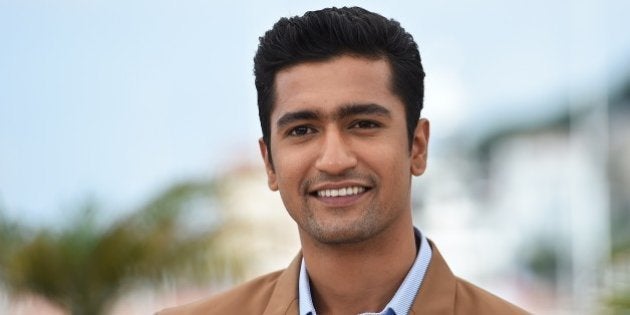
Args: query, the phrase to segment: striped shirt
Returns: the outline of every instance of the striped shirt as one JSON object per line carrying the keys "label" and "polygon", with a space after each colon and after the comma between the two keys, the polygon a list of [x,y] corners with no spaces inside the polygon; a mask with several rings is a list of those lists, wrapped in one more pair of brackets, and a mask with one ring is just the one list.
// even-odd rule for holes
{"label": "striped shirt", "polygon": [[[414,229],[416,239],[420,239],[420,247],[413,265],[393,297],[383,310],[377,313],[364,313],[360,315],[407,315],[415,298],[418,293],[430,261],[432,254],[431,249],[425,237],[418,229]],[[317,315],[315,308],[314,309],[310,288],[309,279],[304,259],[302,259],[299,277],[299,289],[298,293],[299,299],[299,315]]]}

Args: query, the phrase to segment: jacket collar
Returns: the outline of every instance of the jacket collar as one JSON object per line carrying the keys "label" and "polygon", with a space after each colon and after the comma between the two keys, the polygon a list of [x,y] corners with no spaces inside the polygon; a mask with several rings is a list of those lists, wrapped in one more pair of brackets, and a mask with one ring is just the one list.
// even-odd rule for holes
{"label": "jacket collar", "polygon": [[428,239],[432,252],[432,257],[427,270],[421,287],[412,305],[410,312],[412,314],[454,314],[455,310],[456,286],[456,279],[454,275],[451,271],[446,262],[432,241]]}
{"label": "jacket collar", "polygon": [[302,257],[301,250],[287,268],[279,277],[275,286],[263,315],[272,315],[289,314],[296,315],[299,313],[298,294],[298,283],[300,264]]}
{"label": "jacket collar", "polygon": [[[412,305],[410,312],[412,314],[454,314],[456,286],[456,279],[445,261],[432,241],[428,239],[432,252],[432,257],[427,270],[421,287]],[[299,313],[298,292],[298,283],[300,264],[302,257],[301,250],[285,271],[280,274],[263,315],[294,315]]]}

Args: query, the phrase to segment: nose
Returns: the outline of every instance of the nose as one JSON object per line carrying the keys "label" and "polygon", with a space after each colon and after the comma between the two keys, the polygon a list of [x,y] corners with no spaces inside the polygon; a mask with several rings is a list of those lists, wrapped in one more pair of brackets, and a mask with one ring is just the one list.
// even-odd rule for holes
{"label": "nose", "polygon": [[315,165],[316,169],[324,173],[332,175],[339,175],[350,169],[354,168],[357,164],[357,159],[346,140],[342,136],[338,130],[330,130],[323,139],[322,147],[318,158]]}

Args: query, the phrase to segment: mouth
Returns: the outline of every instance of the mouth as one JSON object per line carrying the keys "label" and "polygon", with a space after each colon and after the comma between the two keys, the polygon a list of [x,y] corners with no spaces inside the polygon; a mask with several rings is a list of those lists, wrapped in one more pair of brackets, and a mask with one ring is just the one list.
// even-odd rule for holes
{"label": "mouth", "polygon": [[341,185],[328,185],[320,187],[310,192],[309,195],[317,200],[327,207],[337,208],[343,208],[350,207],[357,204],[363,200],[366,195],[373,187],[363,186],[355,184],[349,184]]}
{"label": "mouth", "polygon": [[368,192],[372,189],[372,187],[356,183],[337,183],[333,184],[327,184],[316,187],[307,194],[330,206],[334,206],[338,207],[343,206],[348,206],[360,200]]}
{"label": "mouth", "polygon": [[350,186],[346,187],[325,189],[322,189],[311,192],[311,195],[319,197],[337,197],[354,196],[359,195],[363,193],[370,188],[367,187],[359,186]]}

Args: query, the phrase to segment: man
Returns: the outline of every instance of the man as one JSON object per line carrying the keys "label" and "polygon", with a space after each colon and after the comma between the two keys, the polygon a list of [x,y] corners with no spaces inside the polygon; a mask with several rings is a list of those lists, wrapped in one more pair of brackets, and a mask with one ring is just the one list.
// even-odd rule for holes
{"label": "man", "polygon": [[263,136],[259,143],[271,190],[279,191],[285,207],[298,226],[302,250],[287,269],[263,276],[209,299],[165,311],[164,314],[397,314],[523,314],[523,310],[454,276],[434,245],[412,225],[411,206],[411,175],[422,175],[426,168],[429,122],[419,118],[423,100],[423,71],[417,46],[412,37],[397,22],[357,7],[307,12],[303,17],[282,18],[262,37],[254,60],[259,112]]}

